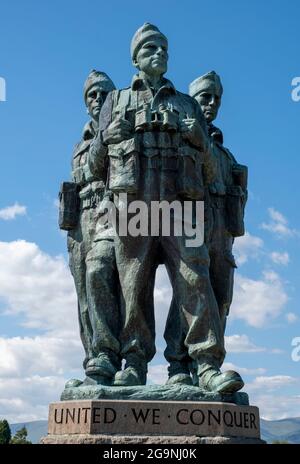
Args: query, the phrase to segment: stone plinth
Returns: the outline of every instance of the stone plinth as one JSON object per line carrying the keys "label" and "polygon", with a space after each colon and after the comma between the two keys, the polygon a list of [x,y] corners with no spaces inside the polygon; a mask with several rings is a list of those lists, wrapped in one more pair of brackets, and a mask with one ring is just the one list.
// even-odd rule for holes
{"label": "stone plinth", "polygon": [[112,387],[100,385],[86,385],[84,383],[75,387],[66,387],[61,396],[61,401],[79,400],[127,400],[156,401],[175,401],[212,402],[219,402],[232,403],[240,405],[249,405],[249,399],[246,392],[238,392],[230,394],[224,394],[202,390],[200,387],[175,384],[176,385],[152,385],[125,387]]}
{"label": "stone plinth", "polygon": [[257,407],[236,405],[232,403],[216,402],[170,401],[106,400],[84,400],[82,401],[67,401],[50,404],[49,414],[48,437],[43,438],[43,443],[92,443],[173,443],[167,440],[175,440],[174,443],[200,443],[241,442],[244,438],[248,442],[260,442],[260,433],[259,412]]}
{"label": "stone plinth", "polygon": [[265,444],[266,442],[257,438],[222,437],[209,437],[187,436],[142,436],[134,435],[130,436],[114,435],[102,435],[78,434],[76,435],[49,435],[41,439],[41,444],[79,444],[112,445],[182,445],[223,444]]}

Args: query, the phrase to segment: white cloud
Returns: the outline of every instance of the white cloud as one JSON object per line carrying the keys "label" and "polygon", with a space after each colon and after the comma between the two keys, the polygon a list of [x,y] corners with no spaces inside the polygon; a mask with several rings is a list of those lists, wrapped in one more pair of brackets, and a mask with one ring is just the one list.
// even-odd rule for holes
{"label": "white cloud", "polygon": [[287,224],[287,220],[283,214],[273,208],[269,208],[268,211],[271,218],[273,220],[276,222],[282,223],[283,224]]}
{"label": "white cloud", "polygon": [[255,378],[253,382],[247,384],[244,391],[250,392],[251,404],[259,407],[261,417],[268,420],[277,420],[290,417],[300,417],[300,397],[289,392],[300,386],[300,379],[286,375],[275,375],[273,376],[259,376]]}
{"label": "white cloud", "polygon": [[275,264],[284,265],[284,266],[288,265],[289,261],[290,261],[289,254],[286,252],[281,253],[279,252],[272,252],[270,255],[271,259]]}
{"label": "white cloud", "polygon": [[41,334],[34,337],[0,337],[0,404],[1,416],[13,422],[43,419],[47,418],[49,401],[58,400],[67,379],[72,377],[83,378],[84,374],[81,367],[84,356],[79,334],[77,311],[77,304],[73,280],[67,265],[63,257],[53,257],[41,251],[36,244],[22,240],[11,242],[0,242],[0,298],[4,313],[11,316],[19,315],[24,326],[40,330]]}
{"label": "white cloud", "polygon": [[237,273],[235,278],[234,295],[233,303],[231,309],[231,318],[242,319],[250,325],[258,328],[266,325],[272,320],[279,316],[283,310],[288,298],[280,278],[274,271],[267,271],[263,273],[263,279],[256,280],[245,277]]}
{"label": "white cloud", "polygon": [[44,376],[34,375],[21,378],[10,378],[0,382],[0,414],[2,418],[6,418],[11,423],[47,419],[48,415],[49,402],[59,401],[60,395],[64,388],[65,382],[65,378],[57,376]]}
{"label": "white cloud", "polygon": [[26,210],[27,210],[26,206],[19,205],[17,202],[14,205],[6,207],[2,209],[0,209],[0,219],[7,220],[12,220],[16,218],[16,216],[21,215],[26,215]]}
{"label": "white cloud", "polygon": [[48,414],[48,406],[50,402],[58,401],[61,393],[67,380],[71,378],[83,378],[83,372],[81,368],[83,353],[80,340],[65,339],[43,336],[31,337],[0,338],[0,415],[11,422],[19,422],[46,419]]}
{"label": "white cloud", "polygon": [[48,415],[48,406],[50,402],[58,401],[67,379],[71,378],[83,378],[83,372],[80,368],[83,356],[80,340],[52,338],[45,336],[38,336],[33,338],[27,337],[0,338],[0,414],[10,422],[19,422],[46,419]]}
{"label": "white cloud", "polygon": [[156,365],[151,365],[149,366],[147,380],[151,382],[149,383],[164,385],[168,379],[167,364],[160,364]]}
{"label": "white cloud", "polygon": [[228,353],[236,353],[249,352],[247,353],[262,352],[267,350],[265,348],[256,346],[255,344],[250,341],[248,336],[246,335],[239,335],[235,334],[230,336],[225,336],[225,346]]}
{"label": "white cloud", "polygon": [[173,292],[165,266],[159,266],[156,273],[155,287],[154,292],[155,315],[156,337],[156,344],[161,347],[165,346],[163,335],[165,329],[166,321],[172,297]]}
{"label": "white cloud", "polygon": [[295,314],[291,312],[290,312],[286,314],[286,318],[289,323],[293,323],[297,321],[298,320],[298,316]]}
{"label": "white cloud", "polygon": [[261,228],[275,234],[279,237],[290,237],[294,236],[299,235],[297,230],[293,229],[292,229],[288,226],[288,222],[285,216],[284,215],[273,208],[269,208],[268,211],[271,221],[267,223],[263,222],[261,225]]}
{"label": "white cloud", "polygon": [[237,265],[241,265],[247,262],[250,257],[257,257],[262,249],[264,244],[263,240],[260,238],[252,235],[246,232],[244,236],[235,239],[234,244],[234,252],[236,259]]}
{"label": "white cloud", "polygon": [[0,242],[0,298],[4,301],[6,313],[14,315],[19,314],[23,316],[25,326],[44,330],[49,333],[53,331],[57,335],[61,334],[72,336],[78,332],[77,307],[74,283],[67,265],[63,257],[52,257],[41,251],[37,245],[23,240],[9,242]]}
{"label": "white cloud", "polygon": [[67,344],[64,338],[40,336],[34,337],[22,337],[0,338],[0,379],[6,379],[10,377],[23,379],[25,377],[32,376],[37,374],[42,375],[62,375],[65,371],[69,371],[73,370],[79,373],[80,363],[84,356],[79,337],[75,339],[68,338]]}
{"label": "white cloud", "polygon": [[263,368],[248,368],[237,366],[232,363],[228,362],[224,362],[224,363],[222,366],[222,371],[228,370],[232,370],[236,371],[242,375],[261,375],[265,373],[267,369]]}
{"label": "white cloud", "polygon": [[259,394],[255,394],[254,391],[251,395],[251,404],[259,407],[260,417],[266,420],[277,420],[289,418],[294,417],[300,417],[300,397],[288,395],[280,394],[282,395],[266,394],[263,393]]}
{"label": "white cloud", "polygon": [[274,376],[262,376],[256,377],[252,383],[247,385],[247,388],[249,391],[252,390],[260,389],[265,392],[267,391],[271,392],[279,389],[283,387],[287,387],[293,385],[298,384],[300,385],[299,379],[290,376],[284,375],[276,375]]}
{"label": "white cloud", "polygon": [[167,306],[169,305],[172,297],[172,289],[165,266],[159,266],[156,273],[156,277],[154,294],[155,302],[158,304],[163,304]]}

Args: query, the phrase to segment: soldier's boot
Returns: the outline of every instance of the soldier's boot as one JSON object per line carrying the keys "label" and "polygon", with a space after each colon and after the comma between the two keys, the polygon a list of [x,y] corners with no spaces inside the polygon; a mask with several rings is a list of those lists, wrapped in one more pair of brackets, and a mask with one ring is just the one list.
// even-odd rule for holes
{"label": "soldier's boot", "polygon": [[126,386],[145,385],[147,378],[147,365],[146,361],[135,358],[137,357],[129,356],[126,361],[125,369],[119,371],[115,374],[113,386]]}
{"label": "soldier's boot", "polygon": [[244,383],[241,377],[237,372],[230,370],[222,373],[220,370],[212,366],[206,370],[199,375],[199,386],[206,390],[211,392],[224,393],[233,393],[243,388]]}
{"label": "soldier's boot", "polygon": [[112,353],[110,354],[104,352],[100,352],[98,356],[89,360],[86,366],[86,378],[83,383],[85,385],[98,384],[110,386],[113,383],[114,377],[116,373],[120,367],[120,362],[117,356]]}
{"label": "soldier's boot", "polygon": [[70,380],[66,382],[65,387],[66,388],[76,388],[82,385],[83,383],[84,382],[78,379],[70,379]]}
{"label": "soldier's boot", "polygon": [[168,369],[168,379],[166,383],[168,385],[192,385],[192,379],[190,375],[190,371],[187,363],[183,362],[173,361],[171,361],[169,366]]}

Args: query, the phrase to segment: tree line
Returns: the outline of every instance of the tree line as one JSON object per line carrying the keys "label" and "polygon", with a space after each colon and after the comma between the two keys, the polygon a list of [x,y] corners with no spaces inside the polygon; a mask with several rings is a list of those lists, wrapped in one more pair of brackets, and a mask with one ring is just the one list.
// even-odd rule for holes
{"label": "tree line", "polygon": [[31,443],[27,438],[28,433],[26,427],[24,426],[18,430],[16,432],[14,436],[12,436],[11,430],[8,422],[5,419],[0,421],[0,445],[3,444],[31,444]]}

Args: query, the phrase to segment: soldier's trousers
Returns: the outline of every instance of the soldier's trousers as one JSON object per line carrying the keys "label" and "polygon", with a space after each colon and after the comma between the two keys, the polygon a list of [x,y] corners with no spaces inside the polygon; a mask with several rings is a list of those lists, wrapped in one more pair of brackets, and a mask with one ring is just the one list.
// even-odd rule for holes
{"label": "soldier's trousers", "polygon": [[77,295],[78,309],[78,315],[80,334],[85,353],[85,359],[83,364],[84,368],[89,360],[95,356],[92,346],[92,329],[89,314],[86,289],[86,257],[92,243],[95,224],[92,208],[81,211],[78,224],[76,228],[68,232],[68,240],[67,238],[69,257],[69,265],[74,281]]}
{"label": "soldier's trousers", "polygon": [[113,240],[106,239],[94,242],[87,256],[86,263],[86,282],[88,309],[92,330],[92,351],[96,356],[102,353],[108,354],[112,362],[119,367],[119,359],[120,345],[119,340],[121,320],[121,314],[120,310],[121,304],[120,286],[118,276],[115,255],[115,248]]}
{"label": "soldier's trousers", "polygon": [[233,290],[234,270],[236,267],[235,261],[232,253],[233,241],[233,237],[226,231],[226,213],[223,199],[217,198],[215,201],[215,205],[210,209],[213,224],[211,234],[208,240],[208,246],[210,258],[210,277],[212,286],[217,300],[223,330],[225,333],[226,322],[233,296]]}
{"label": "soldier's trousers", "polygon": [[180,324],[185,334],[184,343],[190,357],[200,363],[206,363],[217,365],[225,357],[224,341],[217,304],[210,282],[209,273],[209,258],[205,244],[198,248],[186,247],[184,236],[178,237],[132,237],[128,236],[122,237],[117,236],[115,243],[117,263],[121,287],[125,302],[125,320],[121,334],[121,354],[126,359],[138,359],[144,364],[151,361],[155,353],[155,329],[153,296],[155,276],[158,261],[165,264],[172,286],[177,307],[179,312]]}
{"label": "soldier's trousers", "polygon": [[[226,230],[225,217],[223,208],[211,208],[210,212],[212,224],[207,239],[209,250],[210,263],[209,270],[210,280],[218,306],[221,326],[223,334],[225,333],[226,323],[226,319],[229,311],[233,296],[233,286],[235,263],[232,253],[233,238]],[[184,344],[185,335],[184,328],[181,324],[176,300],[173,296],[168,316],[164,335],[167,345],[165,352],[165,357],[169,363],[177,362],[188,366],[190,361],[187,350]]]}

